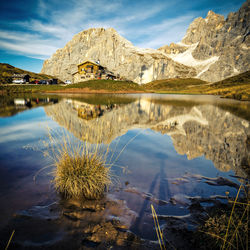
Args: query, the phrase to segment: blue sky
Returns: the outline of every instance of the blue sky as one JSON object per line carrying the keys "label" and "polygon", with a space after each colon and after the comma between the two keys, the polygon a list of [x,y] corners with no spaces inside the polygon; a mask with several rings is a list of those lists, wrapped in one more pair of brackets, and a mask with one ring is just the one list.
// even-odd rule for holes
{"label": "blue sky", "polygon": [[186,30],[191,22],[196,18],[200,16],[204,18],[209,10],[211,10],[226,17],[229,12],[237,11],[245,1],[241,0],[175,0],[171,1],[157,0],[115,0],[38,0],[6,0],[1,2],[0,15],[0,62],[8,63],[14,66],[24,69],[36,72],[40,72],[44,60],[50,57],[58,48],[62,48],[74,35],[83,30],[94,27],[113,27],[123,36],[130,41],[136,46],[146,48],[158,48],[164,45],[180,41],[185,34]]}

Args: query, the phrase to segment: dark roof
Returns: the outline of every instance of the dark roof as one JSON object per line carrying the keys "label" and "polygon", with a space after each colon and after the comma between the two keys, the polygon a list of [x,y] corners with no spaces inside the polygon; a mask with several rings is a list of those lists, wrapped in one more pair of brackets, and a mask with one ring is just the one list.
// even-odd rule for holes
{"label": "dark roof", "polygon": [[30,75],[26,74],[13,74],[12,78],[13,77],[17,77],[22,78]]}

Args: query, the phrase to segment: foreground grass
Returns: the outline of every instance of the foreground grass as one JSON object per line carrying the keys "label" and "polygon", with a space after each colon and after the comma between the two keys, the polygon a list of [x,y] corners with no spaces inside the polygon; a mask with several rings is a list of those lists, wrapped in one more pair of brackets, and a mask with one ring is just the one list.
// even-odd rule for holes
{"label": "foreground grass", "polygon": [[[200,247],[205,246],[207,247],[204,249],[249,249],[249,234],[248,230],[249,226],[249,208],[250,204],[249,197],[249,184],[241,185],[238,191],[236,198],[233,200],[228,199],[229,205],[223,209],[213,209],[208,220],[205,221],[204,225],[200,226],[196,236],[199,241]],[[240,194],[243,189],[243,197],[240,198]]]}
{"label": "foreground grass", "polygon": [[45,146],[49,150],[45,151],[45,156],[51,158],[55,167],[54,180],[53,180],[56,190],[66,198],[89,199],[97,199],[103,196],[104,193],[108,188],[111,183],[111,174],[110,169],[112,165],[107,163],[107,158],[109,151],[109,146],[105,147],[105,148],[98,144],[94,145],[90,145],[87,141],[81,141],[77,140],[71,135],[65,131],[55,132],[49,132],[49,143]]}
{"label": "foreground grass", "polygon": [[83,197],[87,199],[96,199],[100,198],[103,194],[105,190],[111,183],[109,172],[109,168],[105,167],[103,160],[101,157],[94,153],[88,153],[83,149],[79,151],[74,154],[67,152],[65,148],[60,160],[55,163],[56,167],[56,175],[54,180],[55,184],[55,188],[64,196],[68,198],[72,197],[77,198]]}

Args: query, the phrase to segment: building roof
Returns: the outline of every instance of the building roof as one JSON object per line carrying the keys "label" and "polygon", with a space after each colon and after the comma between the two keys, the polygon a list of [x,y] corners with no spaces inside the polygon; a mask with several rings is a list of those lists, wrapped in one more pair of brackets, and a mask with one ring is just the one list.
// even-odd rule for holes
{"label": "building roof", "polygon": [[91,60],[87,60],[77,65],[78,66],[80,66],[88,62],[89,62],[98,66],[102,66],[100,64]]}
{"label": "building roof", "polygon": [[17,77],[22,78],[20,77],[30,76],[27,74],[13,74],[12,78],[13,77]]}

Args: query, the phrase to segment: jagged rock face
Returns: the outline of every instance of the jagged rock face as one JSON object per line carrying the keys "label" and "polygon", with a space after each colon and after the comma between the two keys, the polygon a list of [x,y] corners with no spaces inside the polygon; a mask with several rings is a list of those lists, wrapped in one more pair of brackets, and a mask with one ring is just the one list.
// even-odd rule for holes
{"label": "jagged rock face", "polygon": [[[91,143],[109,143],[117,137],[125,134],[128,130],[136,128],[149,128],[171,136],[175,148],[178,153],[187,155],[188,159],[192,159],[203,155],[208,159],[212,160],[216,168],[222,171],[228,171],[232,169],[241,175],[245,175],[241,172],[241,166],[249,168],[250,160],[249,144],[250,136],[250,124],[249,122],[234,115],[211,104],[190,106],[189,105],[177,106],[169,104],[157,104],[152,99],[142,98],[126,105],[123,105],[108,112],[104,112],[103,116],[97,119],[87,120],[81,119],[78,115],[76,107],[81,107],[80,103],[69,102],[64,100],[57,104],[45,107],[45,112],[57,122],[66,128],[78,138],[83,139],[87,133],[88,139]],[[88,104],[82,102],[82,107]]]}
{"label": "jagged rock face", "polygon": [[55,76],[63,80],[72,79],[72,73],[77,72],[77,64],[90,59],[95,61],[100,60],[100,63],[111,71],[127,79],[141,84],[156,80],[178,77],[194,77],[211,82],[218,81],[231,76],[250,70],[250,66],[249,45],[250,41],[249,34],[249,25],[250,21],[249,6],[250,0],[243,4],[238,12],[229,14],[225,21],[223,16],[210,11],[205,19],[200,17],[194,20],[188,29],[186,34],[181,43],[168,46],[164,46],[157,50],[151,49],[140,49],[134,46],[128,41],[122,37],[113,28],[107,29],[99,28],[86,30],[74,36],[72,40],[66,44],[64,48],[57,50],[55,54],[49,59],[45,61],[41,73],[43,73]]}
{"label": "jagged rock face", "polygon": [[[250,1],[248,0],[243,5],[238,12],[232,13],[229,14],[225,21],[224,17],[209,10],[207,17],[204,19],[200,17],[194,20],[188,29],[186,34],[182,41],[178,46],[183,46],[183,48],[188,48],[190,53],[185,52],[183,53],[179,47],[179,55],[175,56],[173,52],[165,51],[172,59],[177,61],[186,65],[192,65],[196,67],[198,71],[197,77],[203,80],[214,82],[246,71],[250,69],[249,61],[250,61],[249,49],[250,41],[249,35],[250,29],[250,13],[249,9]],[[195,65],[189,62],[192,61],[197,63]],[[201,65],[202,62],[207,62],[207,64]],[[189,56],[189,61],[184,58]],[[164,47],[159,50],[166,50]]]}
{"label": "jagged rock face", "polygon": [[49,59],[45,61],[41,72],[44,73],[53,75],[63,80],[72,79],[72,73],[77,72],[77,64],[90,59],[95,61],[100,60],[101,65],[105,66],[109,70],[126,78],[140,84],[149,82],[158,79],[170,78],[179,76],[184,77],[194,77],[196,74],[196,70],[192,68],[175,62],[163,53],[159,51],[151,49],[140,49],[135,47],[128,41],[122,37],[112,28],[107,29],[99,28],[86,30],[75,35],[71,41],[67,43],[65,47],[56,51],[56,53]]}
{"label": "jagged rock face", "polygon": [[181,45],[176,44],[174,43],[169,44],[171,45],[167,45],[160,47],[162,48],[157,49],[167,54],[177,54],[185,52],[188,48]]}

